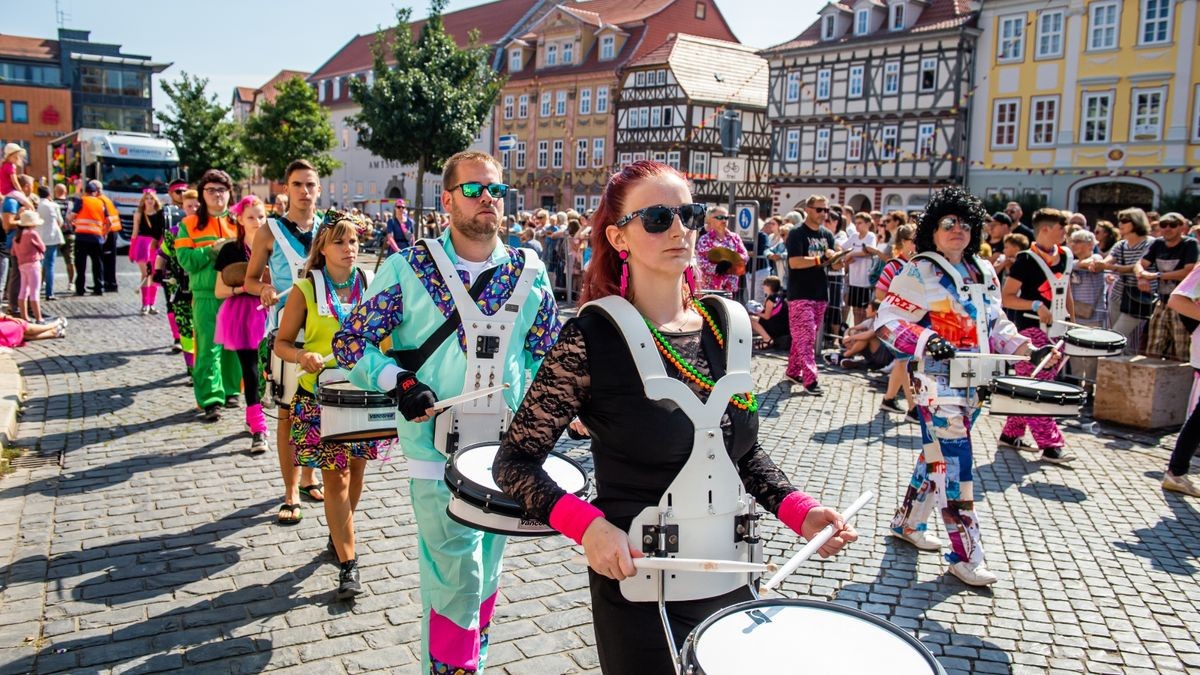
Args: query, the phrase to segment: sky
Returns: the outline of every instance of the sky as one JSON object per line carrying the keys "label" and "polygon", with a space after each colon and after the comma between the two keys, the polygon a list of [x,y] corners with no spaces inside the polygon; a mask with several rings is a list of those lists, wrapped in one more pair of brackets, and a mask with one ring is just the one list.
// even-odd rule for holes
{"label": "sky", "polygon": [[[173,63],[155,82],[178,80],[181,71],[209,78],[208,91],[228,106],[235,86],[259,87],[282,69],[313,71],[356,35],[393,25],[397,8],[412,7],[414,20],[427,14],[427,2],[391,2],[376,0],[288,0],[279,3],[260,0],[210,0],[192,3],[154,0],[38,0],[31,2],[0,0],[4,33],[22,36],[56,38],[59,11],[65,15],[64,27],[91,31],[91,41],[121,44],[123,53],[149,56],[156,61]],[[741,43],[761,48],[788,41],[810,24],[828,0],[716,0],[717,5]],[[482,4],[487,0],[450,0],[446,12]],[[169,103],[157,83],[154,94],[155,109],[164,110]]]}

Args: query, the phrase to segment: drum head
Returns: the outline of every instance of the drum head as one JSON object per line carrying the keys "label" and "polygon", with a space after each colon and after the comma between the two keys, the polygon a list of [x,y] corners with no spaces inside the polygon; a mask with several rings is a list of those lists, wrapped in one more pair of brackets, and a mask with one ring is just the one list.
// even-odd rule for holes
{"label": "drum head", "polygon": [[[492,477],[492,467],[499,445],[494,443],[487,443],[468,447],[456,452],[452,460],[453,467],[465,482],[471,484],[484,494],[503,494]],[[572,460],[553,451],[546,459],[542,469],[566,492],[578,495],[587,491],[588,479],[586,473]],[[464,493],[470,489],[463,484]]]}
{"label": "drum head", "polygon": [[778,672],[786,663],[804,672],[850,675],[886,673],[890,675],[936,674],[944,672],[927,648],[900,628],[878,617],[858,610],[824,602],[785,599],[752,601],[735,605],[712,616],[695,629],[685,645],[687,664],[708,675]]}
{"label": "drum head", "polygon": [[1002,376],[994,379],[998,390],[1014,392],[1024,391],[1037,392],[1053,395],[1074,395],[1079,394],[1083,391],[1080,387],[1067,383],[1014,376]]}
{"label": "drum head", "polygon": [[1075,328],[1067,331],[1064,339],[1068,342],[1084,345],[1102,347],[1126,344],[1126,339],[1122,334],[1114,331],[1096,328]]}

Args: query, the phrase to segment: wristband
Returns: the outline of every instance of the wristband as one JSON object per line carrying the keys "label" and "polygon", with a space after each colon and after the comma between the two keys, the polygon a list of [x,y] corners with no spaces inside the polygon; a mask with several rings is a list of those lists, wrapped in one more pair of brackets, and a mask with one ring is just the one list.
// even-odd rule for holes
{"label": "wristband", "polygon": [[1031,305],[1031,311],[1035,313],[1039,311],[1043,304],[1040,300],[1034,300]]}

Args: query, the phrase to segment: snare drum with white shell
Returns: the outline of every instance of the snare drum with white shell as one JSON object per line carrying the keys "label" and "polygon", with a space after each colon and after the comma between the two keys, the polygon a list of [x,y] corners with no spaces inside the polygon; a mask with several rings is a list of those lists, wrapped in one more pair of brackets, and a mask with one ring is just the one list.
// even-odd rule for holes
{"label": "snare drum with white shell", "polygon": [[713,675],[742,675],[748,673],[802,672],[809,673],[836,673],[840,675],[944,675],[944,671],[932,654],[922,643],[897,626],[864,611],[826,602],[797,599],[760,599],[733,605],[716,613],[697,626],[685,640],[680,656],[682,673]]}
{"label": "snare drum with white shell", "polygon": [[1064,344],[1064,354],[1068,356],[1085,357],[1107,357],[1121,354],[1127,343],[1125,336],[1115,331],[1096,328],[1074,328],[1067,331],[1063,337]]}
{"label": "snare drum with white shell", "polygon": [[990,400],[990,415],[1005,415],[1059,417],[1077,417],[1080,413],[1080,408],[1085,401],[1086,394],[1083,388],[1068,383],[1017,376],[996,377],[992,382]]}
{"label": "snare drum with white shell", "polygon": [[[268,380],[270,384],[269,391],[277,406],[281,407],[290,408],[292,400],[298,388],[298,380],[301,369],[298,363],[285,362],[274,352],[274,346],[277,330],[271,330],[267,337],[268,343],[271,347],[268,365]],[[292,343],[298,348],[304,348],[303,340]]]}

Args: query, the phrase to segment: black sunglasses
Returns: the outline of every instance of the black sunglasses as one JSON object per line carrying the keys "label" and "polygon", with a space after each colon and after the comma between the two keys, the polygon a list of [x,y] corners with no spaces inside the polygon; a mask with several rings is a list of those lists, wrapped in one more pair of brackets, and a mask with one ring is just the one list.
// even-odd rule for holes
{"label": "black sunglasses", "polygon": [[718,221],[726,221],[730,218],[729,217],[728,215],[714,215],[713,218]]}
{"label": "black sunglasses", "polygon": [[497,183],[483,184],[479,182],[466,182],[449,189],[450,193],[459,188],[465,197],[473,199],[480,197],[485,189],[493,199],[501,199],[506,195],[509,189],[508,185],[501,183]]}
{"label": "black sunglasses", "polygon": [[820,213],[824,213],[829,211],[829,209],[825,207],[806,207]]}
{"label": "black sunglasses", "polygon": [[646,232],[653,234],[667,231],[671,226],[677,213],[684,228],[691,230],[699,230],[703,228],[706,209],[703,204],[686,204],[676,207],[670,207],[663,205],[656,205],[643,208],[621,217],[614,225],[621,228],[635,218],[641,217],[643,226]]}

